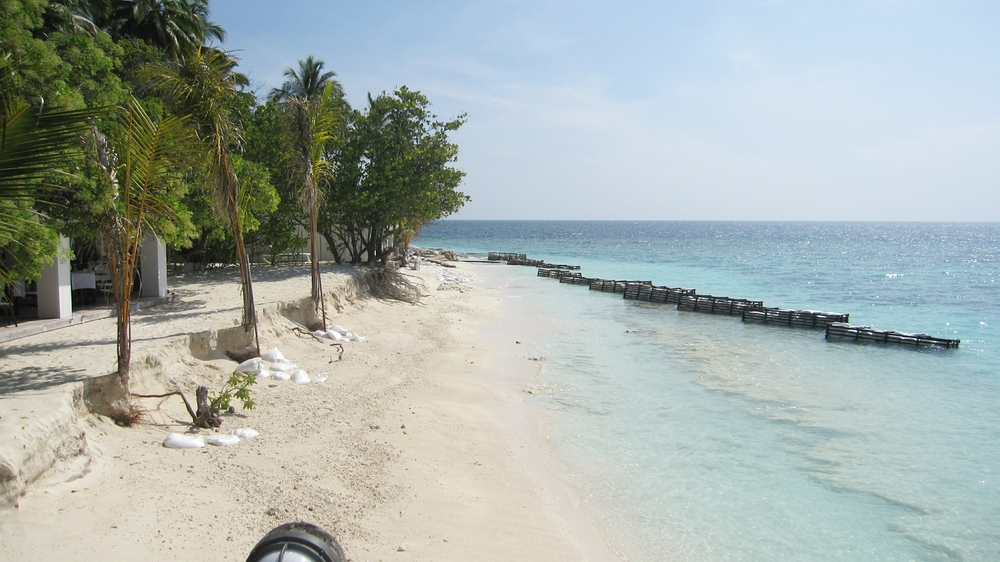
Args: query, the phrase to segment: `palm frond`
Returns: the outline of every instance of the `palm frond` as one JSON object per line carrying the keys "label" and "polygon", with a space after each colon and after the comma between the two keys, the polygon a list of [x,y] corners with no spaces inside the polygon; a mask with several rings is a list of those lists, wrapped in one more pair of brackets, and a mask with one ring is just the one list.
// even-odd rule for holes
{"label": "palm frond", "polygon": [[138,103],[134,98],[131,102],[126,120],[126,133],[120,157],[124,160],[119,163],[120,191],[120,200],[127,210],[125,214],[129,220],[151,226],[151,221],[158,218],[169,218],[174,215],[173,206],[164,200],[165,191],[189,163],[194,154],[194,139],[183,117],[167,117],[154,124]]}
{"label": "palm frond", "polygon": [[64,162],[66,151],[78,143],[86,131],[88,121],[105,111],[101,109],[64,110],[39,112],[21,100],[7,100],[4,104],[4,112],[0,134],[0,198],[27,199],[37,195],[39,184]]}

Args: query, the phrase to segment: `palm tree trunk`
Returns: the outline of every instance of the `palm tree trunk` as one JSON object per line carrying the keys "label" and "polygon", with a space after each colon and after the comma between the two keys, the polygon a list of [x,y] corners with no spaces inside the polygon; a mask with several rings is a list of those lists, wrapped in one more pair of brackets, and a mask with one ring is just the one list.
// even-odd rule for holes
{"label": "palm tree trunk", "polygon": [[258,328],[249,259],[243,239],[239,219],[233,229],[233,233],[236,246],[237,259],[240,267],[241,283],[241,291],[243,299],[243,329],[248,332],[252,329],[254,333],[254,340],[257,353],[259,356],[260,348]]}
{"label": "palm tree trunk", "polygon": [[310,243],[311,265],[312,287],[312,296],[316,311],[322,310],[322,316],[323,328],[325,331],[327,323],[320,271],[319,270],[317,241],[318,243],[318,210],[314,204],[310,210]]}
{"label": "palm tree trunk", "polygon": [[243,310],[242,324],[246,333],[252,329],[254,333],[254,342],[257,354],[260,355],[260,349],[258,328],[252,284],[251,270],[248,256],[242,234],[242,228],[238,205],[238,192],[230,183],[228,197],[231,228],[236,248],[236,255],[240,269]]}
{"label": "palm tree trunk", "polygon": [[115,299],[116,311],[117,351],[117,370],[123,387],[128,391],[129,385],[131,349],[130,314],[130,294],[125,293],[124,272],[124,264],[119,261],[120,256],[117,244],[113,244],[108,256],[108,270],[112,283],[112,288]]}

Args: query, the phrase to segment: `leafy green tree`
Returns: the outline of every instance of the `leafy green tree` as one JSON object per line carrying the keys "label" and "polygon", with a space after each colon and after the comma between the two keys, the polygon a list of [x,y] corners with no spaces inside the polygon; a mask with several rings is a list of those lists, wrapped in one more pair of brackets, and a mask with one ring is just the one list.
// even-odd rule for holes
{"label": "leafy green tree", "polygon": [[[199,181],[195,183],[188,178],[190,189],[184,200],[192,215],[192,221],[196,234],[190,246],[175,246],[172,254],[186,262],[234,264],[239,263],[232,231],[225,217],[220,218],[217,201],[217,191],[212,185]],[[243,236],[250,261],[254,262],[257,258],[254,253],[259,251],[252,242],[258,239],[256,234],[277,208],[280,201],[276,190],[270,182],[270,172],[264,167],[235,154],[231,156],[236,174],[240,181],[240,195],[238,203]]]}
{"label": "leafy green tree", "polygon": [[5,152],[11,154],[18,134],[31,130],[38,134],[46,130],[45,121],[68,111],[77,113],[76,127],[57,150],[49,144],[55,137],[25,138],[28,144],[18,149],[46,153],[48,160],[38,168],[35,180],[29,183],[32,195],[2,205],[18,218],[8,221],[0,219],[0,224],[27,229],[12,235],[10,229],[0,246],[15,262],[6,275],[15,278],[38,278],[42,265],[50,263],[57,253],[58,229],[62,234],[94,237],[93,209],[88,203],[97,197],[96,183],[90,169],[84,138],[89,137],[86,120],[101,112],[85,109],[118,105],[128,98],[128,86],[117,76],[123,51],[106,33],[92,29],[85,33],[71,26],[56,26],[51,24],[53,10],[63,5],[42,0],[6,0],[0,3],[0,70],[4,102],[4,121],[11,129]]}
{"label": "leafy green tree", "polygon": [[298,188],[286,180],[291,176],[287,170],[285,135],[283,117],[277,103],[270,101],[258,105],[253,95],[246,95],[234,110],[244,125],[243,159],[260,167],[269,174],[277,203],[273,209],[255,208],[252,215],[260,221],[260,228],[255,231],[248,231],[247,246],[252,261],[266,260],[273,265],[277,262],[278,256],[292,250],[305,247],[308,240],[298,235],[298,225],[307,230],[309,224],[303,218],[297,196]]}
{"label": "leafy green tree", "polygon": [[18,71],[10,56],[0,52],[0,250],[8,256],[7,262],[0,264],[0,280],[5,284],[17,278],[37,278],[42,268],[50,264],[58,249],[58,234],[42,222],[42,217],[34,208],[36,202],[54,199],[61,187],[72,178],[66,173],[53,173],[54,169],[60,168],[68,152],[76,148],[87,129],[88,121],[98,115],[99,111],[87,109],[69,110],[44,110],[21,99]]}
{"label": "leafy green tree", "polygon": [[366,112],[353,112],[350,127],[337,153],[338,175],[330,185],[329,204],[324,207],[322,224],[325,237],[337,239],[349,250],[353,262],[358,263],[364,254],[370,264],[383,263],[400,244],[404,244],[425,224],[456,212],[469,198],[457,189],[465,174],[451,165],[457,160],[458,146],[448,141],[448,133],[458,129],[465,121],[464,115],[445,123],[430,112],[428,98],[403,86],[391,95],[384,93],[374,98],[370,96]]}

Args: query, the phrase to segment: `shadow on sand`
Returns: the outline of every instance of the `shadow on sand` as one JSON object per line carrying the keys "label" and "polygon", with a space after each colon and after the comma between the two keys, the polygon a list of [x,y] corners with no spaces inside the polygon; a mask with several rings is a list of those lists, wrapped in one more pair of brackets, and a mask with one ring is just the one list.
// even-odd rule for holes
{"label": "shadow on sand", "polygon": [[0,399],[13,398],[15,394],[23,392],[42,391],[50,388],[84,380],[91,377],[82,369],[70,367],[43,368],[31,366],[0,373]]}

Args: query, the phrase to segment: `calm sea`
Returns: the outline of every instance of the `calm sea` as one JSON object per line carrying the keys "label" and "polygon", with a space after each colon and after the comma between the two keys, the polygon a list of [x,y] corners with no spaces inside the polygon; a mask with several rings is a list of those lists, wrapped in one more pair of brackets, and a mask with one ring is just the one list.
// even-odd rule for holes
{"label": "calm sea", "polygon": [[551,419],[551,445],[573,470],[573,481],[615,543],[633,560],[752,561],[1000,561],[1000,350],[995,331],[1000,319],[1000,224],[880,223],[444,221],[424,228],[415,244],[472,253],[515,252],[552,262],[582,265],[584,276],[646,280],[714,295],[764,300],[766,306],[850,313],[852,323],[961,339],[958,350],[915,350],[901,347],[826,342],[821,331],[746,324],[735,318],[676,311],[673,306],[633,302],[535,276],[533,267],[499,266],[510,301],[539,326],[532,352],[544,357],[540,393],[528,401]]}

